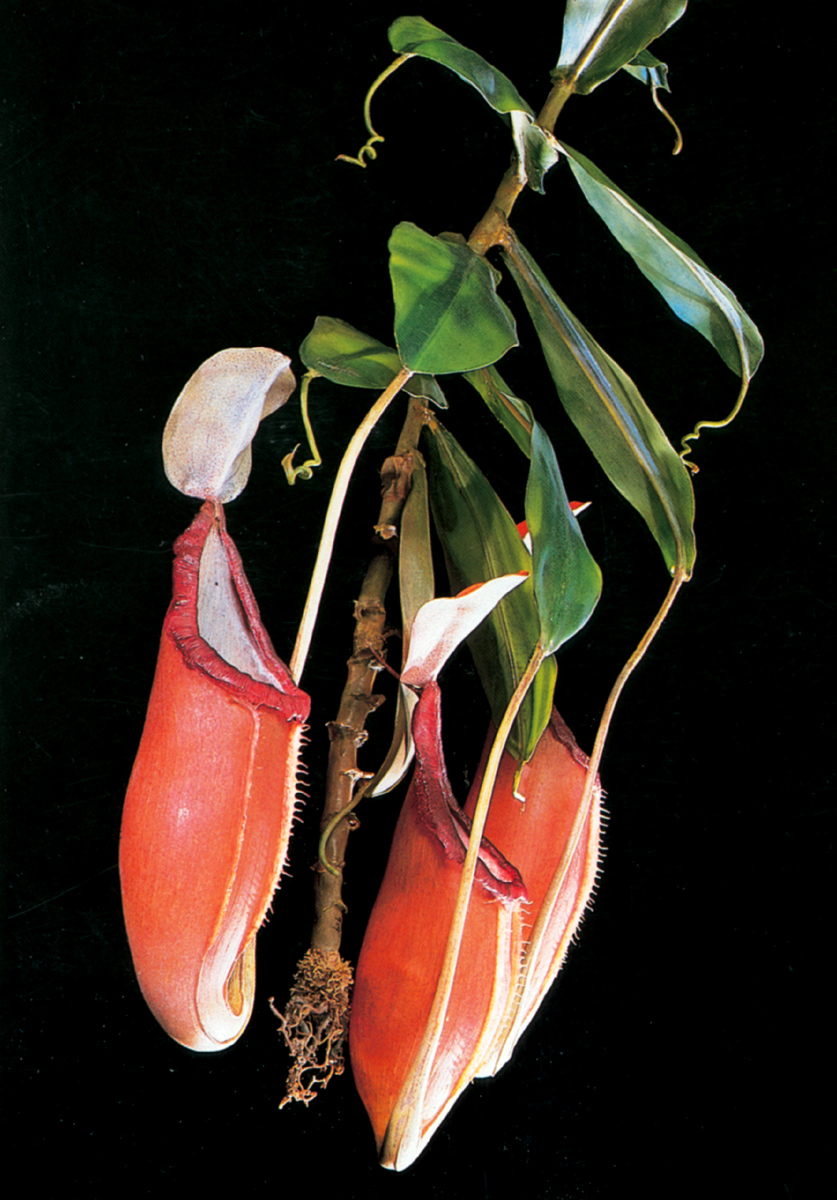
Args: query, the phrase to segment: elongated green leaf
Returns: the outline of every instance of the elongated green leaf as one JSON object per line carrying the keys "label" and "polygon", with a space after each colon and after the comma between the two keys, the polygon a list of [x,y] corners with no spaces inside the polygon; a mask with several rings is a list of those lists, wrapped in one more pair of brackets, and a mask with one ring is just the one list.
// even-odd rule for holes
{"label": "elongated green leaf", "polygon": [[475,52],[469,49],[421,17],[399,17],[389,29],[389,40],[393,51],[399,54],[413,54],[429,59],[447,67],[478,90],[489,105],[501,114],[520,110],[534,117],[534,112],[507,77]]}
{"label": "elongated green leaf", "polygon": [[[433,420],[425,429],[428,452],[428,472],[432,516],[446,556],[452,591],[505,574],[532,569],[532,561],[513,520],[482,473],[450,433]],[[500,721],[513,692],[525,670],[541,633],[531,578],[503,600],[468,641],[496,725]],[[512,732],[508,749],[519,762],[530,758],[550,717],[556,673],[554,658],[545,661],[526,697]]]}
{"label": "elongated green leaf", "polygon": [[428,484],[426,468],[421,456],[415,452],[409,493],[402,513],[399,541],[399,582],[401,613],[403,627],[402,644],[402,663],[407,660],[410,644],[410,631],[419,609],[435,597],[433,558],[430,531]]}
{"label": "elongated green leaf", "polygon": [[570,147],[564,146],[573,173],[586,198],[642,272],[660,293],[676,315],[703,335],[715,348],[728,367],[745,380],[750,379],[760,363],[764,348],[759,332],[734,295],[706,266],[690,247],[644,210],[614,184],[589,160]]}
{"label": "elongated green leaf", "polygon": [[543,176],[557,160],[558,154],[554,138],[535,123],[535,113],[507,77],[479,55],[421,17],[400,17],[389,29],[390,44],[396,53],[416,55],[436,62],[452,71],[476,89],[494,110],[510,119],[512,131],[520,162],[525,170],[527,180],[534,191],[543,192]]}
{"label": "elongated green leaf", "polygon": [[534,421],[531,438],[531,463],[526,492],[526,521],[533,545],[533,581],[540,622],[542,647],[546,653],[552,654],[587,623],[601,594],[602,579],[600,570],[586,546],[577,518],[572,512],[552,445],[540,424]]}
{"label": "elongated green leaf", "polygon": [[681,17],[686,8],[686,0],[568,0],[565,14],[560,58],[552,75],[561,77],[580,94],[588,94],[632,60],[637,54]]}
{"label": "elongated green leaf", "polygon": [[[341,385],[383,391],[403,367],[395,350],[339,319],[319,316],[300,348],[300,356],[305,366],[333,382]],[[405,386],[407,393],[414,396],[425,396],[440,408],[447,408],[447,402],[439,386],[432,377],[425,375],[413,375]]]}
{"label": "elongated green leaf", "polygon": [[562,404],[614,485],[642,515],[659,545],[671,572],[679,562],[688,574],[696,557],[693,531],[694,499],[689,473],[629,376],[611,359],[561,301],[532,259],[514,237],[509,238],[504,257],[530,312]]}
{"label": "elongated green leaf", "polygon": [[649,51],[645,49],[623,67],[626,72],[647,86],[653,89],[671,90],[668,81],[668,67]]}
{"label": "elongated green leaf", "polygon": [[401,361],[414,371],[441,374],[473,370],[493,363],[517,343],[514,318],[496,293],[499,273],[464,243],[447,237],[432,237],[410,222],[397,225],[390,239],[390,268],[395,306],[395,337]]}
{"label": "elongated green leaf", "polygon": [[[435,597],[434,574],[430,533],[429,503],[426,468],[420,455],[415,454],[409,492],[403,508],[399,533],[399,583],[402,629],[402,670],[409,654],[411,630],[418,610]],[[411,723],[418,696],[412,689],[401,686],[398,694],[391,746],[384,762],[368,789],[368,795],[381,795],[393,789],[403,778],[414,756]]]}
{"label": "elongated green leaf", "polygon": [[531,432],[534,419],[531,409],[527,403],[517,398],[499,374],[494,366],[467,373],[463,376],[483,398],[488,408],[511,436],[526,457],[531,457]]}
{"label": "elongated green leaf", "polygon": [[544,177],[559,158],[559,145],[553,134],[539,126],[534,118],[523,112],[517,111],[509,116],[518,159],[518,163],[522,165],[525,180],[534,191],[543,194],[545,190],[543,184]]}

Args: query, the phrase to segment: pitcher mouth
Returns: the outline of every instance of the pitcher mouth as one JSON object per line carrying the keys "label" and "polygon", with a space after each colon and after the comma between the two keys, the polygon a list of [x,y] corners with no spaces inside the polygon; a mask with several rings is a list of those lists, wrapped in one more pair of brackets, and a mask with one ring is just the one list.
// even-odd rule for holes
{"label": "pitcher mouth", "polygon": [[223,507],[218,501],[206,501],[190,527],[174,542],[173,597],[163,628],[176,644],[186,665],[204,673],[247,703],[282,710],[289,721],[304,722],[310,709],[310,699],[296,685],[286,665],[280,660],[262,623],[258,606],[245,574],[238,550],[227,532]]}

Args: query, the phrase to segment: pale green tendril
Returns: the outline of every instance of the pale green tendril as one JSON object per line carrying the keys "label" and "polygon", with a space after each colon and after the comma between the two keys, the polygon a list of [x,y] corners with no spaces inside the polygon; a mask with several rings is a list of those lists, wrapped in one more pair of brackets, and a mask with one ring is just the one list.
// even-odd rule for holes
{"label": "pale green tendril", "polygon": [[377,156],[377,152],[374,147],[376,143],[383,143],[386,139],[376,132],[371,122],[371,99],[378,88],[397,68],[414,55],[408,53],[399,56],[377,77],[367,92],[364,103],[364,120],[370,137],[355,157],[341,154],[337,156],[337,161],[345,161],[359,166],[363,169],[367,165],[365,159],[374,160]]}
{"label": "pale green tendril", "polygon": [[293,485],[299,476],[304,480],[311,480],[313,473],[313,469],[321,465],[322,461],[317,447],[308,413],[308,391],[311,380],[320,376],[316,370],[311,369],[305,375],[302,380],[300,396],[300,408],[309,448],[312,457],[298,467],[293,466],[293,457],[299,448],[299,444],[287,455],[281,461],[289,484]]}
{"label": "pale green tendril", "polygon": [[355,466],[371,430],[413,374],[409,368],[403,368],[374,403],[351,437],[336,474],[327,510],[308,593],[289,666],[293,679],[298,682],[303,671],[319,609],[343,504]]}
{"label": "pale green tendril", "polygon": [[714,421],[706,420],[698,422],[690,433],[681,438],[681,444],[684,448],[679,455],[688,469],[694,474],[699,473],[699,467],[694,463],[687,460],[687,455],[691,454],[693,448],[686,443],[699,439],[701,430],[705,428],[722,428],[730,424],[738,414],[743,404],[749,385],[749,380],[745,378],[732,411],[723,419]]}

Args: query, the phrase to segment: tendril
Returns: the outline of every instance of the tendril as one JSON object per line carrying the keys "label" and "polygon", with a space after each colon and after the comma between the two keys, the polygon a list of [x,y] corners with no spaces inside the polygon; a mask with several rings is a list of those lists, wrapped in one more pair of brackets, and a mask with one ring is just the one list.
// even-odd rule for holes
{"label": "tendril", "polygon": [[371,99],[381,84],[399,67],[414,55],[409,53],[398,56],[373,82],[366,95],[364,103],[364,121],[370,137],[354,157],[342,154],[336,157],[336,161],[345,161],[365,168],[366,164],[365,157],[371,161],[377,159],[377,152],[374,147],[376,143],[383,143],[386,139],[375,131],[371,121]]}
{"label": "tendril", "polygon": [[678,125],[674,119],[664,106],[658,95],[659,88],[652,86],[652,95],[653,103],[673,128],[676,136],[675,141],[675,145],[672,154],[676,156],[680,153],[683,147],[683,137]]}
{"label": "tendril", "polygon": [[313,469],[321,465],[322,461],[317,447],[308,413],[308,391],[311,379],[319,377],[319,373],[312,369],[305,374],[302,381],[300,396],[300,408],[309,448],[312,457],[296,468],[293,464],[293,458],[300,445],[295,446],[293,450],[282,459],[282,465],[289,483],[293,485],[298,477],[304,480],[311,480],[313,473]]}
{"label": "tendril", "polygon": [[350,818],[353,811],[364,797],[374,774],[358,771],[344,772],[352,777],[354,783],[363,780],[362,784],[354,794],[352,798],[340,811],[333,815],[323,830],[320,838],[318,850],[318,862],[324,870],[337,877],[340,873],[338,867],[330,862],[327,855],[327,847],[329,839],[342,821]]}
{"label": "tendril", "polygon": [[334,481],[303,613],[290,663],[290,671],[295,681],[299,680],[306,661],[330,562],[343,504],[355,466],[371,430],[413,374],[409,368],[403,368],[374,403],[352,436],[341,461]]}
{"label": "tendril", "polygon": [[745,377],[740,390],[735,405],[729,414],[723,419],[714,421],[708,420],[699,421],[690,433],[681,438],[681,444],[684,448],[679,455],[688,469],[694,474],[699,473],[699,467],[695,463],[688,461],[686,456],[691,454],[693,448],[687,444],[691,441],[698,440],[702,429],[707,428],[722,428],[730,424],[738,414],[743,404],[750,383]]}

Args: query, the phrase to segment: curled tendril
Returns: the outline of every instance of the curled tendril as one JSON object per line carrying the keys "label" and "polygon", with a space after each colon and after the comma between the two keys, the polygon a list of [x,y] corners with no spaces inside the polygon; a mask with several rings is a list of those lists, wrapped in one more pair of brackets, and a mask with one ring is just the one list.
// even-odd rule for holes
{"label": "curled tendril", "polygon": [[698,440],[702,429],[707,428],[722,428],[730,424],[738,414],[743,404],[749,385],[749,381],[745,379],[739,392],[735,405],[729,414],[723,419],[714,421],[708,420],[699,421],[691,432],[681,439],[681,444],[684,448],[679,455],[688,469],[694,474],[699,473],[699,467],[694,463],[687,460],[687,455],[691,454],[693,448],[687,444],[691,441]]}
{"label": "curled tendril", "polygon": [[362,781],[361,785],[354,794],[351,800],[340,811],[333,815],[321,834],[318,851],[318,860],[321,867],[329,873],[335,876],[340,874],[339,869],[328,860],[327,853],[327,845],[330,838],[340,823],[344,820],[351,820],[352,813],[364,796],[374,775],[369,773],[353,770],[345,773],[351,776],[353,784]]}
{"label": "curled tendril", "polygon": [[361,148],[356,156],[349,156],[343,154],[336,156],[336,161],[345,161],[359,166],[364,169],[367,164],[365,160],[367,158],[371,161],[377,158],[377,152],[374,148],[375,143],[385,141],[384,137],[374,133]]}
{"label": "curled tendril", "polygon": [[653,103],[673,128],[675,132],[675,145],[672,151],[672,155],[678,155],[681,151],[683,147],[683,137],[678,125],[674,119],[664,106],[658,95],[658,87],[652,87],[652,95]]}
{"label": "curled tendril", "polygon": [[373,82],[366,95],[364,103],[364,120],[370,137],[354,157],[342,154],[337,156],[337,161],[345,161],[365,168],[367,157],[370,161],[377,158],[375,144],[384,142],[385,138],[376,132],[371,122],[371,101],[372,97],[382,83],[399,67],[414,55],[409,53],[398,56]]}
{"label": "curled tendril", "polygon": [[312,369],[308,371],[302,380],[300,396],[300,407],[308,444],[312,457],[296,468],[293,464],[293,457],[299,448],[299,444],[287,455],[281,461],[289,484],[293,485],[298,477],[307,480],[312,478],[314,468],[320,466],[322,462],[316,443],[309,417],[307,404],[309,384],[311,380],[319,376],[318,372]]}

